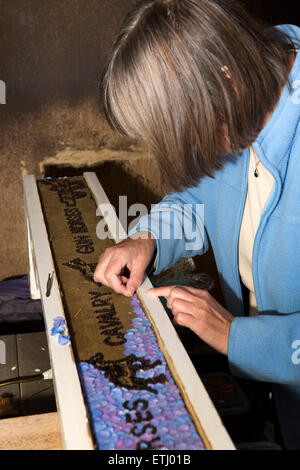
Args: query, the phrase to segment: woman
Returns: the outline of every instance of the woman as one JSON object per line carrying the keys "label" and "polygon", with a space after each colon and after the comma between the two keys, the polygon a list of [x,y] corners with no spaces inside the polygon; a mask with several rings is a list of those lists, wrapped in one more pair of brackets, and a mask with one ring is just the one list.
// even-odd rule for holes
{"label": "woman", "polygon": [[[235,375],[271,384],[285,446],[289,449],[300,449],[300,276],[300,246],[299,242],[300,214],[300,135],[298,129],[300,110],[297,88],[300,84],[300,59],[297,55],[296,44],[300,36],[300,29],[295,26],[284,26],[266,29],[242,10],[235,2],[223,0],[147,0],[139,3],[127,18],[117,39],[104,81],[106,111],[114,127],[122,133],[145,141],[155,157],[165,185],[171,191],[149,216],[142,218],[127,240],[108,250],[101,256],[93,278],[125,295],[131,295],[141,282],[145,271],[157,252],[156,273],[166,269],[180,258],[204,253],[211,242],[227,307],[222,307],[210,294],[193,288],[173,286],[151,290],[149,294],[166,297],[177,324],[188,327],[219,352],[227,355],[231,371]],[[242,283],[250,291],[250,315],[243,309]],[[183,224],[181,208],[188,208],[185,214],[196,227],[193,233]],[[198,204],[205,204],[204,230],[203,219],[196,210]],[[195,234],[203,238],[191,249],[189,243]],[[171,229],[171,236],[167,238],[161,235],[161,226]],[[131,272],[128,280],[122,273],[125,265]],[[177,237],[179,228],[184,236]]]}

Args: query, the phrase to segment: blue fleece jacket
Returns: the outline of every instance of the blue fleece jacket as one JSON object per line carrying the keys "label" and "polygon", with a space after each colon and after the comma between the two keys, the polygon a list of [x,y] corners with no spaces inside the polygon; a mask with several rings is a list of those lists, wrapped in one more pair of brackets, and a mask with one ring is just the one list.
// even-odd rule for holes
{"label": "blue fleece jacket", "polygon": [[[204,177],[197,187],[168,195],[154,208],[149,216],[143,216],[132,232],[148,230],[156,237],[158,250],[156,274],[171,266],[182,257],[189,257],[206,252],[211,242],[219,274],[221,285],[228,310],[235,316],[230,329],[228,349],[228,357],[231,370],[234,375],[274,383],[273,390],[286,447],[300,450],[300,213],[300,54],[298,54],[290,74],[291,89],[286,85],[274,113],[259,135],[253,146],[260,161],[275,178],[274,188],[263,212],[253,247],[253,278],[259,314],[256,318],[244,316],[241,286],[238,267],[238,241],[247,190],[249,158],[249,150],[245,150],[235,158],[229,157],[222,169],[216,172],[215,179]],[[180,210],[167,208],[173,204],[179,207],[188,203],[190,217],[194,223],[183,229],[184,237],[176,236],[182,221]],[[288,33],[293,40],[300,41],[300,27],[289,25],[277,27]],[[204,204],[204,231],[201,216],[195,217],[197,204]],[[169,239],[161,236],[161,226],[173,230],[173,235]],[[191,248],[187,243],[196,238],[202,242]]]}

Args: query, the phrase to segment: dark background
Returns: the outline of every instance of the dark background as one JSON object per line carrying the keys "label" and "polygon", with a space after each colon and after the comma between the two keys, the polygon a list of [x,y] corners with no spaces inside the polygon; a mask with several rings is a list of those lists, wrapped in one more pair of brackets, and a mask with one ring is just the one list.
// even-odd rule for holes
{"label": "dark background", "polygon": [[[26,273],[22,178],[24,174],[40,175],[43,163],[50,157],[56,157],[58,161],[65,150],[100,151],[104,148],[117,150],[126,148],[128,142],[113,134],[99,114],[97,104],[97,92],[100,73],[109,53],[113,38],[124,15],[134,2],[130,0],[0,0],[0,79],[6,82],[7,90],[7,104],[0,107],[0,279]],[[285,23],[300,24],[300,18],[295,9],[297,2],[293,1],[278,2],[270,0],[250,1],[242,1],[250,11],[272,24]]]}

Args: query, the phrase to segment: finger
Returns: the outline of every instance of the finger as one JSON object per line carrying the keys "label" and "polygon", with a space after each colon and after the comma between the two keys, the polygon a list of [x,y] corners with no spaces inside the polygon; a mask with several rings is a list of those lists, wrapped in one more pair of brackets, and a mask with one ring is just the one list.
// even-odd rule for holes
{"label": "finger", "polygon": [[124,263],[120,260],[116,260],[111,262],[110,262],[106,269],[104,273],[104,278],[107,285],[111,287],[115,292],[120,293],[127,295],[127,289],[126,285],[124,285],[122,278],[124,279],[126,277],[121,275],[124,267]]}
{"label": "finger", "polygon": [[127,283],[127,288],[130,295],[133,295],[136,290],[141,284],[142,283],[145,272],[145,270],[144,266],[136,266],[131,270],[129,279]]}
{"label": "finger", "polygon": [[174,286],[170,291],[169,295],[167,298],[167,307],[172,308],[174,300],[178,298],[194,303],[196,301],[200,306],[200,303],[204,305],[212,298],[208,292],[208,291],[192,288],[185,286]]}
{"label": "finger", "polygon": [[186,313],[178,312],[174,317],[174,322],[178,325],[184,327],[186,327],[192,330],[194,330],[195,326],[195,319],[193,316]]}
{"label": "finger", "polygon": [[181,313],[191,315],[193,316],[194,312],[194,304],[190,301],[185,300],[180,298],[175,298],[172,303],[171,305],[167,305],[171,310],[175,317],[178,313]]}
{"label": "finger", "polygon": [[152,288],[147,290],[146,293],[152,296],[159,297],[167,297],[169,296],[171,291],[175,286],[163,286],[165,287]]}
{"label": "finger", "polygon": [[189,301],[191,298],[191,293],[185,289],[184,288],[183,286],[169,286],[165,287],[153,288],[147,291],[150,295],[154,295],[158,297],[163,297],[167,298],[167,307],[172,308],[174,300],[177,299],[183,299]]}
{"label": "finger", "polygon": [[117,293],[128,296],[128,291],[126,285],[122,280],[120,276],[116,275],[112,275],[106,285],[109,287],[110,287]]}
{"label": "finger", "polygon": [[126,285],[128,281],[128,278],[125,276],[120,276],[120,278],[123,284]]}
{"label": "finger", "polygon": [[106,250],[100,257],[96,268],[94,273],[93,278],[95,282],[99,282],[105,285],[107,285],[107,283],[104,277],[104,273],[112,257],[113,256],[111,251]]}
{"label": "finger", "polygon": [[188,298],[190,293],[190,291],[186,289],[186,286],[170,285],[172,286],[166,286],[148,289],[147,294],[152,295],[158,297],[162,296],[163,297],[168,297],[172,296],[177,297]]}
{"label": "finger", "polygon": [[173,286],[167,298],[167,306],[172,309],[174,302],[178,299],[180,299],[185,300],[190,302],[194,301],[194,296],[187,290],[182,286]]}
{"label": "finger", "polygon": [[194,288],[194,287],[187,286],[183,286],[183,290],[184,289],[188,292],[199,297],[206,297],[211,295],[207,290]]}

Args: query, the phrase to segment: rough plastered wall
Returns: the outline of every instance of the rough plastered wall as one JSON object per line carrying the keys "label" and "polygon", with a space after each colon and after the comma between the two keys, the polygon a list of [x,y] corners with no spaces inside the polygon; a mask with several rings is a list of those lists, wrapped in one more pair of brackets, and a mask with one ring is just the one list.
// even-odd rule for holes
{"label": "rough plastered wall", "polygon": [[[26,269],[22,176],[29,173],[39,176],[45,160],[53,158],[58,161],[65,151],[86,151],[95,152],[108,150],[114,153],[130,150],[133,143],[114,135],[100,115],[97,102],[99,77],[120,22],[134,1],[128,0],[0,0],[0,79],[6,83],[6,104],[0,104],[0,279],[25,273]],[[81,155],[75,153],[74,160]]]}
{"label": "rough plastered wall", "polygon": [[[121,151],[133,156],[135,148],[142,158],[144,150],[133,147],[132,143],[113,134],[99,114],[97,104],[98,80],[114,36],[123,17],[132,4],[134,0],[0,0],[0,80],[6,83],[6,104],[0,104],[0,279],[25,273],[26,269],[22,176],[26,174],[34,174],[38,177],[46,165],[66,159],[76,166],[80,158],[98,158],[96,152],[101,152],[100,159],[106,155],[117,159]],[[270,0],[258,1],[242,1],[259,15],[267,18],[275,23],[288,21],[295,22],[295,2],[287,1],[282,4]]]}

